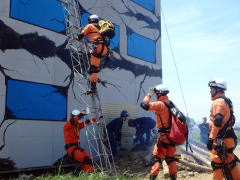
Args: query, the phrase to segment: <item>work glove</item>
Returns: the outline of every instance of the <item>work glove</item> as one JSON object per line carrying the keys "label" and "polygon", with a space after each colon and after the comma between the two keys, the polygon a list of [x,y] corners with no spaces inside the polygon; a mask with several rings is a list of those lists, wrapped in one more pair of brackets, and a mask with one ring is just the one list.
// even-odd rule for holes
{"label": "work glove", "polygon": [[80,41],[84,36],[85,35],[81,34],[77,36],[76,39]]}
{"label": "work glove", "polygon": [[86,123],[84,124],[88,125],[92,123],[94,123],[98,120],[95,118],[90,119],[92,120],[88,119],[84,122]]}
{"label": "work glove", "polygon": [[151,88],[149,88],[147,95],[147,96],[151,97],[155,94],[154,89],[152,86]]}
{"label": "work glove", "polygon": [[96,118],[92,118],[91,121],[93,123],[94,123],[98,120]]}
{"label": "work glove", "polygon": [[207,149],[211,151],[213,149],[212,145],[213,147],[213,139],[209,138],[207,144]]}

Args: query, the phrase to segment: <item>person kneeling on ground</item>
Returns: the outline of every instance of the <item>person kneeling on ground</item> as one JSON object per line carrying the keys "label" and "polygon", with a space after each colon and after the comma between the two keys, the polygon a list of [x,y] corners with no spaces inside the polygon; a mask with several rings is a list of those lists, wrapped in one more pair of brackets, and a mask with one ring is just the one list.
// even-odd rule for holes
{"label": "person kneeling on ground", "polygon": [[82,119],[86,114],[85,112],[81,112],[78,110],[73,110],[71,114],[70,120],[65,123],[64,128],[64,132],[65,144],[66,142],[65,148],[69,157],[71,157],[81,163],[81,169],[86,172],[88,173],[92,173],[94,169],[93,168],[92,163],[92,159],[90,155],[83,149],[79,146],[80,142],[79,141],[80,130],[90,124],[96,122],[96,118],[92,118],[91,120],[87,120],[83,122],[77,122]]}

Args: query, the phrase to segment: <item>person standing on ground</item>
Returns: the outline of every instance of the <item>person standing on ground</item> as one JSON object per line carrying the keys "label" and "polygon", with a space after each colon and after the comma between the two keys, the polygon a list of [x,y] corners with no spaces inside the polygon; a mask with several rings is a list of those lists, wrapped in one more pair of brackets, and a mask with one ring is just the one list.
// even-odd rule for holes
{"label": "person standing on ground", "polygon": [[[162,162],[165,158],[166,163],[168,164],[169,172],[169,173],[171,180],[175,180],[176,179],[177,171],[175,152],[176,150],[175,145],[170,142],[168,137],[170,128],[170,113],[168,107],[164,104],[166,103],[170,104],[170,101],[167,95],[169,92],[168,88],[165,85],[161,84],[153,88],[150,88],[147,95],[144,99],[142,103],[140,104],[143,109],[156,112],[156,125],[159,130],[158,129],[159,135],[157,141],[157,142],[154,147],[153,154],[152,162],[152,166],[150,174],[150,180],[152,180],[156,179],[159,173],[162,166]],[[150,102],[150,101],[153,96],[156,96],[157,101],[155,102]]]}
{"label": "person standing on ground", "polygon": [[209,123],[207,123],[207,118],[205,117],[201,118],[203,119],[203,122],[198,126],[200,130],[200,140],[203,144],[207,144],[209,133]]}
{"label": "person standing on ground", "polygon": [[235,118],[233,112],[233,106],[231,100],[225,96],[225,92],[227,89],[227,85],[225,80],[221,78],[216,78],[208,82],[208,86],[210,87],[210,91],[212,102],[210,113],[210,133],[209,138],[207,143],[207,147],[210,151],[211,164],[213,169],[213,180],[221,180],[224,178],[230,180],[240,180],[240,167],[239,160],[233,152],[236,147],[237,143],[237,138],[233,130],[233,126],[235,122]]}

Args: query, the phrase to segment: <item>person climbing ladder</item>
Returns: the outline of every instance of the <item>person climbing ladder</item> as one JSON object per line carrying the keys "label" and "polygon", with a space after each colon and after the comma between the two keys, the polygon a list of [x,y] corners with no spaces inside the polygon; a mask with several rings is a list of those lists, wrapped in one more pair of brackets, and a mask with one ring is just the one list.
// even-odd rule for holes
{"label": "person climbing ladder", "polygon": [[[90,66],[89,70],[91,86],[91,92],[94,93],[96,92],[96,84],[98,81],[98,72],[100,72],[100,68],[99,68],[101,60],[100,59],[105,56],[108,55],[109,51],[109,47],[108,46],[109,42],[106,38],[112,38],[114,35],[114,26],[106,26],[106,23],[101,23],[104,22],[110,22],[102,19],[99,23],[99,17],[96,15],[92,15],[88,17],[88,22],[89,24],[83,29],[81,33],[77,38],[77,40],[81,40],[84,36],[88,36],[89,41],[92,45],[92,49],[90,51]],[[105,31],[103,31],[103,28],[105,28]],[[112,27],[110,28],[107,27]]]}

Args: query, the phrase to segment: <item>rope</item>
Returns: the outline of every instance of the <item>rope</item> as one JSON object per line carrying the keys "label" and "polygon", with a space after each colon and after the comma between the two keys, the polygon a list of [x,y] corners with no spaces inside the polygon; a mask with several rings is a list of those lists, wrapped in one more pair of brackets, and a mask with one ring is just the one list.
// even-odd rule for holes
{"label": "rope", "polygon": [[176,73],[177,73],[178,82],[180,87],[182,98],[184,103],[185,109],[187,116],[188,118],[189,116],[186,103],[184,95],[183,90],[181,83],[179,74],[175,58],[173,51],[172,45],[168,31],[168,28],[167,27],[165,17],[162,9],[161,7],[161,11],[163,19],[164,24],[166,31],[169,44],[171,50],[171,54],[173,59],[174,64]]}

